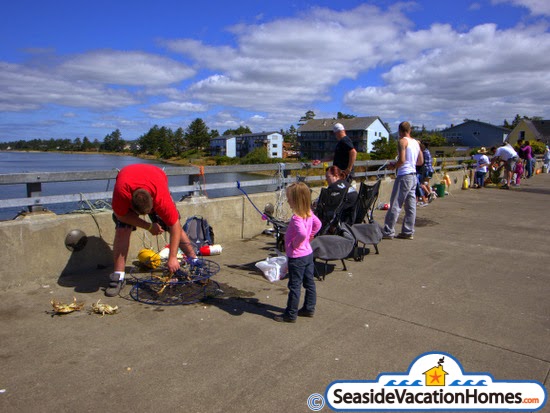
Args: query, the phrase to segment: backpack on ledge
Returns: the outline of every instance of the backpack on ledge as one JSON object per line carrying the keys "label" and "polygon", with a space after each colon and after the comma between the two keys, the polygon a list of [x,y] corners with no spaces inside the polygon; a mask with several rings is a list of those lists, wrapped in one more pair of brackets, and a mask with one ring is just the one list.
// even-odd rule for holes
{"label": "backpack on ledge", "polygon": [[212,228],[208,223],[206,219],[201,216],[193,216],[188,218],[183,226],[183,230],[185,231],[190,241],[193,245],[193,247],[197,253],[202,246],[207,245],[214,245],[214,232]]}

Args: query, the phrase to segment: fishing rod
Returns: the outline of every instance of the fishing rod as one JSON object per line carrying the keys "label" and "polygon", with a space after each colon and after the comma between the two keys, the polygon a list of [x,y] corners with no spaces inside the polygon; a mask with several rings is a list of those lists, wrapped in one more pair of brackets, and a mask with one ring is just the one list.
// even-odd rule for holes
{"label": "fishing rod", "polygon": [[268,216],[263,212],[259,210],[259,209],[250,198],[246,191],[241,187],[241,185],[240,181],[237,181],[237,189],[238,189],[243,193],[254,208],[262,217],[263,220],[268,220]]}

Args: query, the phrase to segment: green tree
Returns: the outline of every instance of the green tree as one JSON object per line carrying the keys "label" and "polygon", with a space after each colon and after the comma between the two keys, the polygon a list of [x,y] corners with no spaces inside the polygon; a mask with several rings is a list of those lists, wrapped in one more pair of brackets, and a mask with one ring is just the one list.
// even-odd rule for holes
{"label": "green tree", "polygon": [[226,130],[223,134],[223,136],[233,135],[237,135],[250,134],[252,133],[249,127],[247,126],[240,126],[236,129],[230,129]]}
{"label": "green tree", "polygon": [[186,143],[185,138],[185,133],[182,127],[179,127],[172,136],[172,143],[174,150],[176,156],[181,156],[185,150]]}
{"label": "green tree", "polygon": [[159,153],[162,138],[160,129],[158,125],[154,125],[147,133],[143,135],[138,138],[138,146],[137,153],[140,153],[157,156]]}
{"label": "green tree", "polygon": [[275,158],[269,158],[269,157],[265,148],[256,148],[243,157],[241,161],[242,164],[267,164],[276,162]]}
{"label": "green tree", "polygon": [[432,146],[446,146],[446,139],[442,136],[440,132],[433,131],[431,130],[427,130],[423,124],[421,128],[413,127],[411,134],[412,137],[421,141],[426,141]]}
{"label": "green tree", "polygon": [[315,117],[316,116],[314,111],[310,110],[308,110],[305,114],[305,115],[301,117],[298,123],[300,125],[307,123],[307,121],[314,119]]}
{"label": "green tree", "polygon": [[165,127],[161,127],[159,131],[158,152],[158,156],[162,159],[168,159],[176,155],[176,151],[175,146],[174,135],[173,131],[169,128]]}
{"label": "green tree", "polygon": [[337,119],[352,119],[356,117],[355,115],[347,114],[341,113],[343,112],[338,112],[337,115]]}
{"label": "green tree", "polygon": [[294,146],[297,142],[297,129],[293,126],[295,125],[291,125],[287,131],[283,131],[282,128],[280,132],[283,137],[284,141],[285,142],[290,143]]}
{"label": "green tree", "polygon": [[125,141],[121,137],[121,133],[119,129],[117,129],[111,133],[105,136],[101,149],[105,151],[112,152],[123,152],[125,145]]}
{"label": "green tree", "polygon": [[93,145],[90,141],[88,137],[85,136],[82,141],[82,150],[85,151],[90,151],[92,148],[93,150]]}
{"label": "green tree", "polygon": [[80,138],[78,136],[74,141],[73,145],[73,149],[76,151],[82,151],[83,149],[82,142]]}
{"label": "green tree", "polygon": [[388,139],[384,137],[383,138],[373,141],[373,148],[371,152],[371,158],[376,160],[389,159],[394,159],[397,155],[397,141],[390,139],[388,142]]}
{"label": "green tree", "polygon": [[203,150],[209,148],[210,144],[210,136],[208,128],[203,120],[199,118],[197,118],[189,125],[185,134],[186,138],[187,146],[192,149]]}

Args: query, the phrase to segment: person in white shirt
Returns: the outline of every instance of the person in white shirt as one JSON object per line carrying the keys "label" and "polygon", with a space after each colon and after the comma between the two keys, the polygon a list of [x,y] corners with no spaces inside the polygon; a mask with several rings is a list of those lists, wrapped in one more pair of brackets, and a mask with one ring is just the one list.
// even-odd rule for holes
{"label": "person in white shirt", "polygon": [[[395,165],[390,165],[389,169],[397,169],[396,179],[395,179],[390,200],[390,207],[386,215],[383,231],[383,238],[386,239],[400,238],[405,239],[413,239],[414,230],[416,215],[416,196],[415,192],[417,183],[416,166],[424,163],[423,155],[418,141],[410,137],[411,127],[410,122],[402,122],[399,126],[398,159]],[[395,226],[403,204],[405,207],[405,215],[403,221],[401,233],[395,236]]]}
{"label": "person in white shirt", "polygon": [[494,154],[491,160],[491,163],[498,162],[503,162],[505,167],[505,172],[506,184],[501,187],[503,189],[510,189],[510,185],[515,168],[515,163],[520,159],[517,153],[514,149],[508,142],[504,142],[502,146],[497,149],[493,146],[492,150]]}
{"label": "person in white shirt", "polygon": [[550,173],[550,150],[549,146],[546,146],[545,148],[543,160],[546,171],[546,173]]}
{"label": "person in white shirt", "polygon": [[487,171],[490,164],[490,161],[487,155],[488,151],[485,147],[481,147],[481,149],[477,151],[477,154],[473,156],[473,159],[476,160],[476,164],[474,184],[474,188],[484,188],[484,182]]}

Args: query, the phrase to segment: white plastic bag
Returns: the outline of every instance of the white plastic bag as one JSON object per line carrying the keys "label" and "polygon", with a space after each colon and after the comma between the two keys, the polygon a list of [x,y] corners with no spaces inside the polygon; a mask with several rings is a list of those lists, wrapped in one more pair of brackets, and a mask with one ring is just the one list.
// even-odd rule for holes
{"label": "white plastic bag", "polygon": [[265,260],[256,263],[255,266],[262,271],[265,277],[268,281],[273,282],[277,281],[285,277],[288,272],[288,265],[287,256],[282,255],[275,257],[269,257]]}

